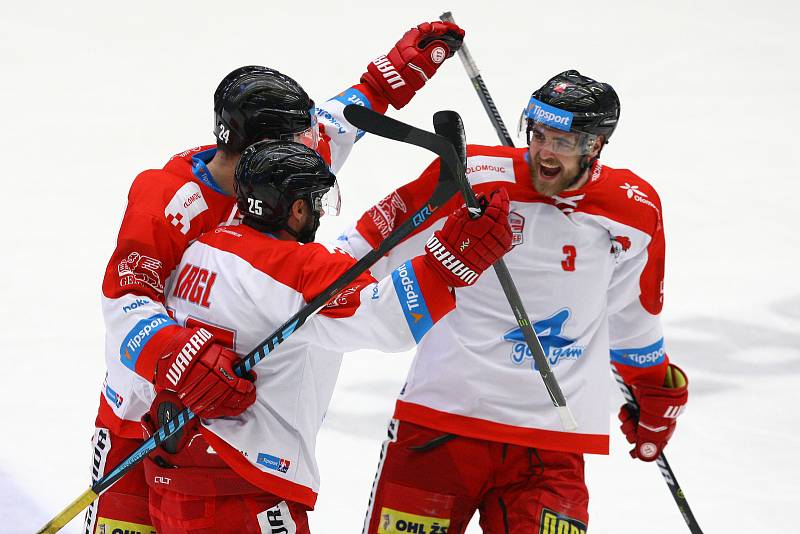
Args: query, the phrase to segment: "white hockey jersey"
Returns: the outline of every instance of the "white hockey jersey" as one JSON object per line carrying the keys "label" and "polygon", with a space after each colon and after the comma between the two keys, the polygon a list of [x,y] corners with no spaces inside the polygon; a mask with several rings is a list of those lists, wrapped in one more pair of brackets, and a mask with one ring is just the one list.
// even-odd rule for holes
{"label": "white hockey jersey", "polygon": [[[609,355],[626,380],[649,380],[662,384],[667,364],[659,316],[662,306],[664,239],[660,202],[654,188],[631,172],[595,165],[585,187],[549,198],[537,193],[531,183],[525,149],[469,145],[466,175],[477,192],[488,192],[503,185],[510,193],[514,249],[504,257],[551,365],[579,426],[575,432],[564,432],[496,276],[487,272],[474,286],[457,289],[458,308],[435,326],[421,342],[396,406],[395,417],[446,432],[483,439],[571,452],[608,453],[609,397]],[[365,213],[354,227],[339,238],[339,245],[359,258],[422,205],[435,184],[439,162],[434,162],[418,179],[398,189]],[[395,267],[410,251],[419,249],[432,231],[442,226],[442,217],[434,217],[372,270],[377,276]],[[460,199],[438,212],[447,214]]]}
{"label": "white hockey jersey", "polygon": [[[455,305],[454,294],[419,256],[402,264],[379,282],[367,272],[356,280],[256,366],[256,402],[239,417],[203,420],[201,432],[221,458],[249,482],[277,496],[313,507],[319,484],[315,452],[316,435],[328,406],[344,352],[368,347],[390,352],[406,350]],[[214,334],[217,341],[228,345],[244,356],[356,262],[349,254],[314,243],[303,245],[293,241],[281,241],[243,225],[216,228],[190,246],[166,286],[167,306],[173,319],[181,326],[206,329]]]}
{"label": "white hockey jersey", "polygon": [[[97,425],[108,428],[115,434],[136,439],[141,438],[140,419],[149,408],[155,394],[151,382],[154,362],[161,354],[177,327],[164,308],[164,286],[188,246],[202,234],[222,225],[237,224],[239,217],[234,198],[225,194],[214,181],[205,164],[216,154],[213,146],[191,148],[172,157],[163,169],[143,171],[135,180],[128,195],[128,204],[114,251],[108,264],[103,282],[102,306],[106,326],[105,357],[107,373],[100,400]],[[337,173],[363,132],[350,125],[343,116],[344,106],[353,102],[383,112],[388,104],[362,84],[350,88],[315,109],[323,134],[318,150]]]}

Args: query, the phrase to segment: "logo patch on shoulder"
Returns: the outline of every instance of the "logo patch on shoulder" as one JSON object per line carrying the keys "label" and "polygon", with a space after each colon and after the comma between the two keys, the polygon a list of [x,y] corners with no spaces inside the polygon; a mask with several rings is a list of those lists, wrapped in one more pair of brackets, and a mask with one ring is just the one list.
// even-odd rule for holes
{"label": "logo patch on shoulder", "polygon": [[623,257],[625,253],[629,250],[631,245],[631,241],[629,237],[623,236],[611,236],[611,245],[610,252],[614,257],[615,260],[618,264]]}
{"label": "logo patch on shoulder", "polygon": [[164,214],[168,222],[179,230],[184,235],[188,234],[191,224],[191,220],[208,209],[208,206],[199,185],[194,182],[187,182],[178,190],[170,201],[165,209]]}
{"label": "logo patch on shoulder", "polygon": [[408,209],[404,201],[396,191],[389,195],[380,201],[367,212],[383,238],[389,235],[396,225],[395,221],[398,213],[406,213]]}
{"label": "logo patch on shoulder", "polygon": [[163,265],[161,261],[151,257],[143,255],[138,252],[134,251],[118,264],[118,274],[120,281],[120,286],[135,285],[139,285],[144,284],[151,287],[157,291],[162,292],[164,288],[159,272]]}
{"label": "logo patch on shoulder", "polygon": [[540,525],[539,534],[586,534],[587,526],[585,523],[561,514],[559,514],[547,508],[543,508],[540,520]]}
{"label": "logo patch on shoulder", "polygon": [[466,176],[471,185],[475,185],[488,182],[515,182],[515,178],[512,158],[503,157],[481,156],[476,156],[467,158]]}

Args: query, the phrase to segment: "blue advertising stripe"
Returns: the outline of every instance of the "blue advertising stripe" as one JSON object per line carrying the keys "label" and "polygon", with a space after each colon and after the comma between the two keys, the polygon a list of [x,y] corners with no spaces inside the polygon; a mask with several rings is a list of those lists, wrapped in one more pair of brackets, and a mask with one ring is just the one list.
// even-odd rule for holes
{"label": "blue advertising stripe", "polygon": [[573,113],[551,106],[540,101],[532,96],[525,111],[525,117],[544,124],[547,126],[566,131],[570,131],[573,118]]}
{"label": "blue advertising stripe", "polygon": [[164,327],[178,324],[165,314],[158,314],[140,321],[129,331],[128,335],[124,338],[120,347],[120,359],[123,364],[130,369],[135,371],[136,362],[144,347],[152,336]]}
{"label": "blue advertising stripe", "polygon": [[409,328],[416,342],[419,343],[422,338],[433,325],[433,321],[427,306],[410,260],[400,266],[392,272],[392,279],[395,290]]}
{"label": "blue advertising stripe", "polygon": [[368,98],[360,91],[352,87],[351,87],[329,100],[337,100],[345,105],[354,104],[359,105],[371,110],[372,106]]}
{"label": "blue advertising stripe", "polygon": [[[338,101],[345,105],[353,104],[362,106],[368,109],[372,110],[372,105],[368,98],[360,91],[352,87],[351,87],[331,99]],[[366,132],[360,129],[357,129],[356,134],[355,141],[358,141]]]}
{"label": "blue advertising stripe", "polygon": [[663,362],[665,357],[664,342],[663,337],[656,342],[650,345],[640,348],[610,349],[611,360],[616,363],[641,368],[651,367],[659,364]]}

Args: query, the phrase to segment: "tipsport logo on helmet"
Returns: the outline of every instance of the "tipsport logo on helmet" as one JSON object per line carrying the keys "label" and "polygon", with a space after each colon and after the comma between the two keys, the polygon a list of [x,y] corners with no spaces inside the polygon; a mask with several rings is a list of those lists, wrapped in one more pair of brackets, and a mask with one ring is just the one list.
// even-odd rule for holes
{"label": "tipsport logo on helmet", "polygon": [[534,97],[531,97],[525,113],[526,117],[547,126],[565,131],[570,131],[574,115],[570,112],[551,106],[540,101]]}

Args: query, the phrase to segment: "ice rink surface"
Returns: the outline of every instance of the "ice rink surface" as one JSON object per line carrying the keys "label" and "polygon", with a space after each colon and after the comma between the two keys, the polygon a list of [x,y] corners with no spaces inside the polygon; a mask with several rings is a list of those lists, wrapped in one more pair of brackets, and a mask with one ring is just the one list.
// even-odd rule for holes
{"label": "ice rink surface", "polygon": [[[139,170],[162,166],[171,154],[212,140],[212,93],[221,77],[242,64],[265,64],[294,76],[316,100],[325,100],[357,81],[368,61],[389,49],[407,28],[450,9],[467,32],[467,42],[510,130],[533,89],[568,67],[613,84],[622,99],[621,123],[602,158],[607,165],[632,169],[659,189],[667,233],[666,295],[663,316],[668,351],[690,376],[690,403],[666,452],[705,533],[797,532],[796,508],[800,502],[800,306],[798,198],[800,194],[800,94],[798,6],[792,1],[586,2],[402,2],[401,8],[379,7],[370,2],[14,2],[4,8],[0,35],[3,169],[0,202],[0,299],[0,404],[3,426],[0,442],[0,533],[32,533],[89,486],[90,438],[104,370],[100,282],[115,240],[130,183]],[[314,533],[359,533],[388,417],[412,356],[363,352],[345,356],[339,384],[317,445],[323,480],[317,510],[310,515]],[[619,431],[612,429],[612,456],[587,459],[592,534],[678,534],[687,530],[655,465],[632,461]],[[372,203],[422,170],[430,155],[414,147],[365,136],[340,174],[344,216],[324,221],[321,239],[331,238]],[[408,107],[392,116],[428,129],[435,110],[455,109],[464,116],[469,142],[494,145],[497,139],[459,62],[451,59]],[[619,398],[610,402],[609,417],[615,419]],[[63,530],[79,533],[79,519]]]}

